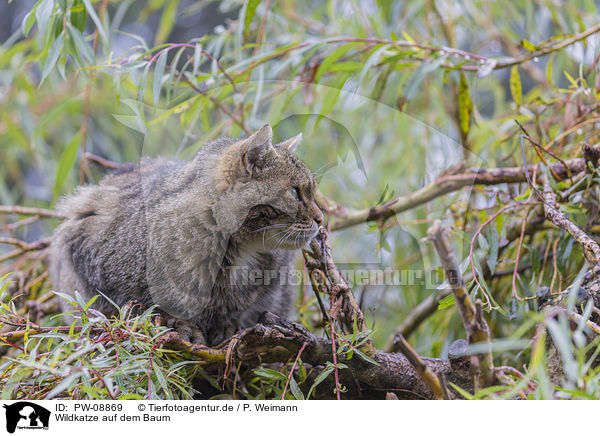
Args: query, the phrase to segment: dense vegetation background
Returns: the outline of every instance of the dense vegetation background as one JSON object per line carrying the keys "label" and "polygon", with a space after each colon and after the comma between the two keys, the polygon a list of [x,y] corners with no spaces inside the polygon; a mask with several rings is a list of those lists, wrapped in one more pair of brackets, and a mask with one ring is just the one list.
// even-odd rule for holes
{"label": "dense vegetation background", "polygon": [[[401,332],[418,354],[438,358],[446,373],[451,343],[468,335],[433,244],[423,239],[437,218],[444,221],[469,295],[480,303],[490,331],[494,366],[512,368],[475,386],[476,398],[600,398],[598,369],[600,305],[596,280],[598,219],[597,153],[600,93],[598,5],[593,1],[333,1],[39,0],[0,4],[0,163],[0,266],[2,295],[0,383],[3,398],[205,398],[223,395],[251,398],[360,397],[364,392],[336,379],[361,373],[349,363],[360,359],[373,373],[383,366],[373,349],[399,351]],[[328,323],[328,296],[320,303],[308,282],[298,286],[297,320],[315,335],[330,339],[334,328],[339,348],[323,362],[304,363],[299,346],[287,358],[261,365],[221,356],[212,360],[205,350],[172,351],[159,341],[165,330],[156,326],[148,313],[133,315],[125,308],[119,320],[104,320],[90,313],[85,301],[72,302],[84,315],[84,327],[49,328],[63,324],[46,270],[46,246],[59,218],[52,210],[57,199],[82,183],[98,181],[109,167],[147,155],[189,158],[203,144],[220,136],[243,136],[269,122],[280,139],[304,132],[298,154],[320,177],[321,204],[327,212],[331,254],[341,271],[397,270],[400,281],[381,284],[351,273],[348,280],[366,321],[364,328]],[[460,386],[450,375],[452,395],[472,397],[473,383]],[[410,389],[377,385],[377,392],[410,397]]]}

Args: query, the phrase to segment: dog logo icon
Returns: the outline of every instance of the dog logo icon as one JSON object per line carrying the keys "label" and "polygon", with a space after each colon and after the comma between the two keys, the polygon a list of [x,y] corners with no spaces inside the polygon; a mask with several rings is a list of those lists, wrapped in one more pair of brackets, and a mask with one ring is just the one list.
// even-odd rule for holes
{"label": "dog logo icon", "polygon": [[45,408],[37,404],[25,401],[21,401],[8,405],[4,405],[6,416],[6,428],[9,433],[14,433],[17,428],[22,429],[48,429],[51,412]]}

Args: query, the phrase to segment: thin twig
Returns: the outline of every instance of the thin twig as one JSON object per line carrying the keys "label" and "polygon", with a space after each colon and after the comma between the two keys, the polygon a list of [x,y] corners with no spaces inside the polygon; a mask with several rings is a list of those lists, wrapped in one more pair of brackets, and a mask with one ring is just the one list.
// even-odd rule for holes
{"label": "thin twig", "polygon": [[292,365],[290,372],[283,390],[281,400],[285,400],[285,394],[291,378],[293,377],[293,373],[296,365],[308,343],[308,342],[305,341],[301,347],[297,355],[295,360]]}
{"label": "thin twig", "polygon": [[37,215],[41,218],[53,218],[64,219],[65,215],[55,210],[39,208],[18,206],[6,206],[0,205],[0,214],[30,215]]}
{"label": "thin twig", "polygon": [[[19,256],[27,252],[32,251],[42,250],[48,247],[48,246],[53,238],[49,237],[35,242],[29,243],[17,244],[19,248],[0,257],[0,263],[5,261]],[[4,238],[7,239],[13,239],[11,238]]]}

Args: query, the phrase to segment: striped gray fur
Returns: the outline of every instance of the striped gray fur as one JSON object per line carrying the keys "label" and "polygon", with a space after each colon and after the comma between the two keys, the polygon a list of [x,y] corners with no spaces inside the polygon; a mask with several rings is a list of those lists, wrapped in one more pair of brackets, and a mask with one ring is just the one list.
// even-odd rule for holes
{"label": "striped gray fur", "polygon": [[[193,332],[193,340],[211,345],[219,343],[239,329],[254,324],[264,310],[288,317],[293,302],[294,288],[285,277],[292,266],[294,251],[306,245],[316,234],[324,218],[314,200],[316,185],[310,171],[292,152],[300,136],[273,146],[271,128],[267,125],[246,139],[237,140],[225,138],[204,146],[191,161],[143,158],[139,163],[126,165],[105,177],[99,184],[80,187],[75,194],[60,200],[59,209],[68,217],[56,230],[50,250],[50,274],[56,290],[72,294],[77,290],[86,300],[100,292],[119,305],[135,300],[147,307],[155,303],[186,332]],[[248,282],[245,268],[271,275],[269,281]],[[109,315],[115,312],[114,306],[100,296],[92,307]]]}

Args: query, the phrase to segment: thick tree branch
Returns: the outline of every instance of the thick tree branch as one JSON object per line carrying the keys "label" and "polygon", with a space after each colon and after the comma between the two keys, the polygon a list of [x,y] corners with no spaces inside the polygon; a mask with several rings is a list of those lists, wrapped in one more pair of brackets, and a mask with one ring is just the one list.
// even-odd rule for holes
{"label": "thick tree branch", "polygon": [[[266,363],[286,362],[296,357],[303,346],[302,362],[314,366],[322,366],[333,360],[331,341],[315,335],[301,325],[287,321],[269,313],[264,313],[257,325],[242,332],[234,338],[231,350],[225,348],[213,350],[181,341],[175,332],[169,334],[161,342],[163,346],[192,354],[203,361],[225,362],[227,352],[235,359],[251,365]],[[340,371],[341,382],[352,388],[358,383],[361,394],[371,398],[385,398],[385,392],[395,392],[399,398],[414,399],[434,399],[435,395],[423,380],[408,359],[401,354],[376,351],[373,358],[377,365],[363,360],[356,354],[348,361],[341,355],[337,355],[340,362],[349,367]],[[427,367],[436,374],[440,374],[447,380],[469,390],[473,389],[468,369],[454,370],[449,363],[440,359],[422,358]]]}

